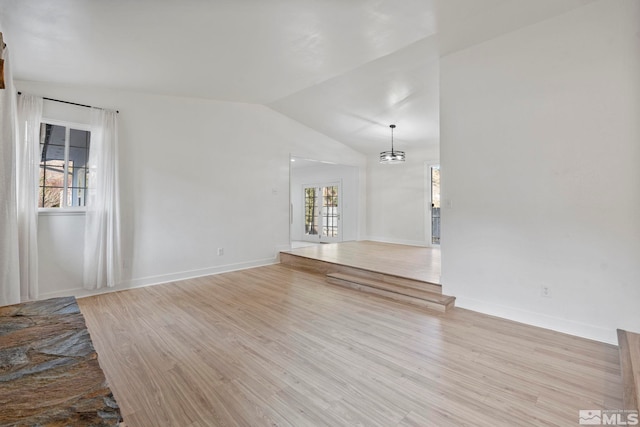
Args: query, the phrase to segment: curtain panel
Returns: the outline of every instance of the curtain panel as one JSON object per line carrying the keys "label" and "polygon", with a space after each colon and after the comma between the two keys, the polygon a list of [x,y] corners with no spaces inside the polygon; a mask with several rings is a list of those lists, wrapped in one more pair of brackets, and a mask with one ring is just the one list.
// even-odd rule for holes
{"label": "curtain panel", "polygon": [[38,298],[38,255],[37,232],[37,211],[39,168],[41,154],[40,149],[40,127],[42,118],[43,98],[31,95],[23,94],[18,97],[17,156],[16,170],[17,182],[17,210],[19,242],[20,287],[23,299],[34,300]]}
{"label": "curtain panel", "polygon": [[16,92],[13,82],[11,71],[9,49],[5,47],[4,56],[4,71],[5,89],[0,90],[0,227],[0,306],[20,303],[20,280],[18,234],[16,194],[16,133],[17,119]]}
{"label": "curtain panel", "polygon": [[108,110],[93,109],[91,113],[91,145],[88,164],[89,170],[87,186],[84,261],[84,288],[89,289],[96,289],[104,287],[113,287],[120,282],[121,263],[120,244],[120,220],[118,166],[118,137],[117,112]]}

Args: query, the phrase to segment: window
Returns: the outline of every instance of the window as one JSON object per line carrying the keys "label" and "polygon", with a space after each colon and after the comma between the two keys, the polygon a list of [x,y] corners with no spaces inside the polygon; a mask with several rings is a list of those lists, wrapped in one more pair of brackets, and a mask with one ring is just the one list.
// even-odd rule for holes
{"label": "window", "polygon": [[40,146],[41,156],[39,178],[39,193],[38,208],[60,208],[85,207],[85,196],[87,189],[87,165],[90,146],[90,131],[79,129],[77,125],[45,122],[41,124],[40,137]]}
{"label": "window", "polygon": [[431,178],[431,234],[432,244],[440,244],[440,213],[441,209],[440,196],[440,166],[430,166]]}

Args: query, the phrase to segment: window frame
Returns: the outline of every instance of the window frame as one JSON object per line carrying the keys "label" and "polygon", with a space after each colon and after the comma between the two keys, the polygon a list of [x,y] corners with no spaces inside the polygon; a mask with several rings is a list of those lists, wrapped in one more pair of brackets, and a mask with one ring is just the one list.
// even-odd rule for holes
{"label": "window frame", "polygon": [[[68,167],[70,143],[68,136],[70,133],[71,129],[82,131],[87,131],[91,135],[91,125],[63,120],[53,119],[45,117],[42,117],[39,126],[41,130],[43,124],[46,124],[65,127],[65,143],[64,166],[65,185],[64,189],[68,190],[66,176],[68,172]],[[76,215],[85,214],[86,210],[86,206],[67,206],[62,202],[60,207],[39,207],[36,200],[36,206],[38,214],[57,215],[62,215],[71,214]],[[87,155],[87,161],[88,159],[91,148],[89,147]],[[40,186],[38,182],[37,191],[39,195]],[[67,191],[64,192],[66,198]],[[40,167],[38,162],[38,171]]]}

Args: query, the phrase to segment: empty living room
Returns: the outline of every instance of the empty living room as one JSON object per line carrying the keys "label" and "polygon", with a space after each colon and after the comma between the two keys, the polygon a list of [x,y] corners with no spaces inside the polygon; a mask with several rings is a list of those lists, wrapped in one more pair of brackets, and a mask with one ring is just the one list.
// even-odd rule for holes
{"label": "empty living room", "polygon": [[202,427],[207,426],[379,426],[383,427],[640,425],[640,0],[378,0],[322,1],[296,0],[111,0],[0,0],[0,426]]}

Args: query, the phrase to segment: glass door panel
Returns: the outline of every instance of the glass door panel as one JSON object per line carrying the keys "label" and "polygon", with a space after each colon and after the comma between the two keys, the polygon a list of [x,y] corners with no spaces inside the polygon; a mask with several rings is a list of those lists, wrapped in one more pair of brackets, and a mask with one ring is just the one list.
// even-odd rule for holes
{"label": "glass door panel", "polygon": [[440,193],[440,166],[430,166],[431,178],[431,243],[438,246],[440,243],[440,216],[441,212]]}
{"label": "glass door panel", "polygon": [[316,242],[334,242],[341,241],[341,224],[340,183],[328,183],[330,184],[304,185],[304,240]]}
{"label": "glass door panel", "polygon": [[318,189],[315,187],[305,187],[304,192],[305,210],[304,214],[305,222],[304,224],[305,228],[304,233],[305,237],[313,236],[317,236],[319,231],[318,226]]}

